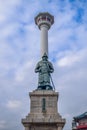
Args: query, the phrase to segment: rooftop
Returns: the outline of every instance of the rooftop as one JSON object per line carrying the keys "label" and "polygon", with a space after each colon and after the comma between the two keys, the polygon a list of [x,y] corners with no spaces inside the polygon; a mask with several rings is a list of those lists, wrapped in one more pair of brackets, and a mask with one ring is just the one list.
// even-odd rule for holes
{"label": "rooftop", "polygon": [[78,116],[74,117],[75,122],[76,121],[80,120],[84,118],[87,118],[87,112],[84,113]]}

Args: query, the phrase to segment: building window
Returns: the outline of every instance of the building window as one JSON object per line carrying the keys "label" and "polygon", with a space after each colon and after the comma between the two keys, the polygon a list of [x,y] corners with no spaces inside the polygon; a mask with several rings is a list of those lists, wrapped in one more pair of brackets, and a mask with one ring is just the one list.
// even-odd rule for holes
{"label": "building window", "polygon": [[46,16],[44,16],[43,15],[42,20],[46,20]]}
{"label": "building window", "polygon": [[51,21],[49,17],[47,17],[47,21],[51,22],[49,21]]}

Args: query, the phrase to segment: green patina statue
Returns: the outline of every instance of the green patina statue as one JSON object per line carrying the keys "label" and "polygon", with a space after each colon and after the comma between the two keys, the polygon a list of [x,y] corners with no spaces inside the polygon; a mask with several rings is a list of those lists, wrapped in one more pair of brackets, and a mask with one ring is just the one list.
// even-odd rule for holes
{"label": "green patina statue", "polygon": [[50,73],[52,73],[54,70],[52,63],[48,61],[48,57],[45,53],[42,57],[42,60],[37,63],[35,70],[36,74],[38,71],[39,75],[38,84],[38,89],[43,90],[52,90],[53,89],[50,83],[51,76]]}

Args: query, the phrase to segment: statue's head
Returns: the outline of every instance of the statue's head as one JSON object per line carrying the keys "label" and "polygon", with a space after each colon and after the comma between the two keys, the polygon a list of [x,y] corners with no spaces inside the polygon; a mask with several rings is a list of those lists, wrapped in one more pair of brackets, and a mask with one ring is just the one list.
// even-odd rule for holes
{"label": "statue's head", "polygon": [[42,60],[47,60],[48,58],[47,54],[45,52],[43,56],[42,55]]}

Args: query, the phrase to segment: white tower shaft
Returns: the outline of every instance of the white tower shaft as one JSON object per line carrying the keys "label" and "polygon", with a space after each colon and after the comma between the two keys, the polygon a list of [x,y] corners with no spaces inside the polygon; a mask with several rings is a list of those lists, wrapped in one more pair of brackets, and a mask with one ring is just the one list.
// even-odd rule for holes
{"label": "white tower shaft", "polygon": [[43,25],[40,27],[41,31],[41,58],[44,54],[45,53],[46,53],[48,57],[48,27],[45,25]]}
{"label": "white tower shaft", "polygon": [[41,58],[44,54],[45,52],[48,57],[48,31],[53,23],[54,23],[54,17],[50,14],[47,12],[43,12],[45,13],[39,13],[35,18],[35,22],[38,27],[41,31],[41,56],[40,54]]}

